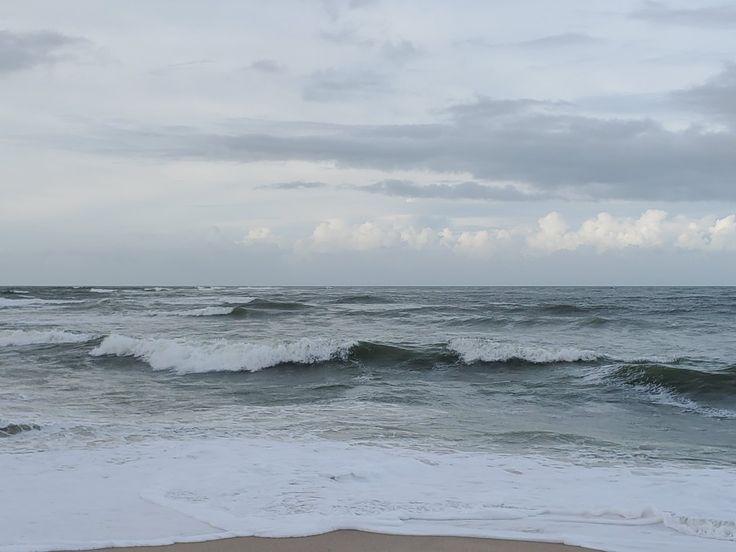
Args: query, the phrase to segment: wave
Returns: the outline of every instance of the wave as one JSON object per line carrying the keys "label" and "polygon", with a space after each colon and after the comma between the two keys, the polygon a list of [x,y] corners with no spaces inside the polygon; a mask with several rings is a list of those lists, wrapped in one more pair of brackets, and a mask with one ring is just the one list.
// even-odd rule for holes
{"label": "wave", "polygon": [[354,294],[352,295],[346,295],[335,299],[332,303],[335,304],[385,304],[394,303],[395,301],[390,298],[378,296],[370,294]]}
{"label": "wave", "polygon": [[463,362],[470,364],[481,362],[493,363],[508,362],[539,364],[581,362],[591,362],[603,359],[605,356],[590,350],[571,347],[561,348],[550,348],[539,346],[531,346],[515,344],[499,343],[488,339],[476,338],[453,338],[448,344],[448,348],[459,355]]}
{"label": "wave", "polygon": [[552,314],[559,314],[563,315],[572,314],[577,314],[590,312],[592,309],[588,307],[583,307],[578,305],[562,303],[557,304],[545,304],[540,306],[539,309],[544,312]]}
{"label": "wave", "polygon": [[79,333],[74,333],[61,330],[2,330],[0,333],[0,347],[50,344],[81,343],[95,339],[94,335]]}
{"label": "wave", "polygon": [[[713,418],[736,418],[736,410],[721,408],[724,404],[732,404],[736,391],[736,366],[714,372],[707,372],[664,364],[668,359],[651,359],[636,361],[620,361],[620,363],[603,366],[601,370],[588,376],[591,383],[624,385],[638,391],[651,403],[672,407]],[[689,359],[674,359],[675,363]]]}
{"label": "wave", "polygon": [[414,365],[429,368],[438,363],[457,363],[457,355],[441,346],[418,348],[406,347],[366,341],[358,341],[351,348],[348,356],[349,360],[362,363],[377,363],[399,365]]}
{"label": "wave", "polygon": [[599,316],[591,316],[593,317],[584,318],[578,321],[577,325],[581,327],[600,327],[608,325],[613,321],[611,319]]}
{"label": "wave", "polygon": [[18,294],[25,295],[29,294],[30,292],[25,290],[7,289],[8,290],[3,290],[0,293],[10,295],[14,295]]}
{"label": "wave", "polygon": [[19,424],[12,423],[0,428],[0,437],[8,437],[23,432],[37,430],[41,430],[40,426],[36,424],[27,424],[23,423]]}
{"label": "wave", "polygon": [[247,303],[249,309],[264,310],[287,311],[310,309],[314,307],[312,305],[300,302],[291,302],[271,300],[257,298]]}
{"label": "wave", "polygon": [[612,373],[611,377],[632,385],[655,386],[665,388],[678,393],[690,395],[701,395],[729,396],[736,395],[736,368],[730,368],[716,372],[707,372],[658,364],[627,364],[618,368]]}
{"label": "wave", "polygon": [[90,287],[89,292],[96,293],[113,293],[117,290],[113,289],[103,288],[91,288]]}
{"label": "wave", "polygon": [[225,316],[231,314],[240,307],[223,307],[211,306],[198,309],[195,309],[174,313],[179,316],[193,316],[197,317],[216,316]]}
{"label": "wave", "polygon": [[171,313],[177,316],[184,316],[207,317],[213,316],[218,317],[229,316],[238,318],[253,316],[260,317],[287,312],[297,311],[303,308],[309,308],[309,305],[294,303],[283,303],[254,299],[237,305],[231,304],[224,306],[210,306]]}
{"label": "wave", "polygon": [[76,304],[85,302],[83,299],[50,299],[30,298],[24,297],[13,299],[0,297],[0,308],[6,307],[10,307],[42,305],[57,305]]}
{"label": "wave", "polygon": [[354,342],[343,342],[322,338],[302,338],[293,342],[267,344],[233,343],[222,340],[214,342],[196,344],[170,339],[135,338],[114,334],[107,337],[88,354],[95,356],[134,357],[147,363],[155,370],[167,370],[180,374],[245,371],[253,372],[283,364],[312,364],[340,359],[345,360]]}

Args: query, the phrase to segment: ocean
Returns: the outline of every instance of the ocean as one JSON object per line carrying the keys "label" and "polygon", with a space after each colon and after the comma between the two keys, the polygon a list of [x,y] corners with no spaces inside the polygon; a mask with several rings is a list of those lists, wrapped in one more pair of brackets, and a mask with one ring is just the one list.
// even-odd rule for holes
{"label": "ocean", "polygon": [[112,545],[155,544],[241,535],[288,536],[350,528],[401,534],[445,534],[562,542],[613,551],[733,551],[736,547],[736,288],[412,287],[123,287],[0,287],[0,520],[0,552],[33,552]]}

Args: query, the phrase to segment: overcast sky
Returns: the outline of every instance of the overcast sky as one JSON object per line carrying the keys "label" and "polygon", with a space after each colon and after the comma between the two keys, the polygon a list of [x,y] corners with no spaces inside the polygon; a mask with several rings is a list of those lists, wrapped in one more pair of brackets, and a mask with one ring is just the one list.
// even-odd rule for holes
{"label": "overcast sky", "polygon": [[485,1],[408,0],[242,1],[28,0],[0,3],[0,284],[302,284],[319,285],[736,284],[736,1],[546,0]]}

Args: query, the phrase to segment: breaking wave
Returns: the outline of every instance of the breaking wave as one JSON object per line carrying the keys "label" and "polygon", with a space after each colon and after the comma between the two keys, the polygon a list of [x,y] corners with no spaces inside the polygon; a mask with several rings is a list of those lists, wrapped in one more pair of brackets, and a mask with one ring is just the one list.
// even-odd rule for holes
{"label": "breaking wave", "polygon": [[217,306],[211,306],[168,313],[178,316],[184,316],[207,317],[213,316],[218,317],[229,316],[237,318],[254,316],[257,317],[263,317],[273,315],[285,314],[310,308],[310,305],[299,303],[285,303],[274,301],[268,301],[256,299],[242,301],[238,304],[233,303]]}
{"label": "breaking wave", "polygon": [[469,364],[480,362],[496,363],[501,362],[510,362],[540,364],[580,362],[592,362],[606,358],[595,351],[571,347],[561,348],[548,348],[540,346],[532,346],[495,342],[491,340],[479,338],[454,338],[448,344],[448,348],[458,354],[464,363]]}
{"label": "breaking wave", "polygon": [[95,335],[69,332],[61,330],[2,330],[0,333],[0,347],[52,344],[77,343],[82,343],[95,339]]}
{"label": "breaking wave", "polygon": [[213,306],[196,309],[174,313],[179,316],[193,316],[197,317],[212,316],[225,316],[233,313],[238,307],[231,307],[225,306],[223,307]]}
{"label": "breaking wave", "polygon": [[56,299],[58,300],[51,299],[29,298],[24,296],[16,299],[12,299],[0,297],[0,308],[6,307],[10,307],[42,305],[59,305],[83,303],[86,301],[80,299],[76,300],[72,299]]}
{"label": "breaking wave", "polygon": [[241,371],[254,372],[267,368],[283,364],[312,364],[337,359],[346,359],[353,342],[343,342],[322,338],[303,338],[292,342],[268,344],[234,343],[222,340],[214,342],[194,344],[170,339],[134,338],[122,335],[110,335],[88,354],[95,356],[105,356],[134,357],[147,363],[155,370],[167,370],[180,374],[204,373],[222,371]]}

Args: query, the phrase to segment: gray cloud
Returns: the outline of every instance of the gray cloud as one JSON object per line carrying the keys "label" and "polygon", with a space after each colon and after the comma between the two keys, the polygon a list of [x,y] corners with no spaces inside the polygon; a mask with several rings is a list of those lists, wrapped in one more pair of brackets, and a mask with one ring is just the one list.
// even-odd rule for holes
{"label": "gray cloud", "polygon": [[717,28],[730,28],[736,26],[736,7],[732,4],[725,4],[694,8],[673,8],[658,2],[649,1],[645,3],[644,7],[632,13],[631,17],[659,24],[694,26]]}
{"label": "gray cloud", "polygon": [[388,88],[388,80],[386,76],[370,69],[348,67],[346,68],[333,68],[314,72],[308,77],[302,91],[302,96],[305,100],[314,101],[341,101],[385,92]]}
{"label": "gray cloud", "polygon": [[284,70],[283,66],[276,61],[271,59],[261,59],[253,62],[249,65],[249,68],[263,73],[278,73]]}
{"label": "gray cloud", "polygon": [[286,182],[264,185],[258,187],[264,189],[288,190],[303,189],[312,189],[325,187],[328,185],[322,182],[310,181],[294,181],[290,182]]}
{"label": "gray cloud", "polygon": [[390,61],[397,63],[404,63],[421,56],[422,54],[421,50],[408,40],[401,40],[394,42],[385,42],[382,47],[382,54]]}
{"label": "gray cloud", "polygon": [[701,85],[685,90],[675,92],[671,95],[677,103],[699,111],[730,119],[736,123],[736,65],[728,65],[725,70]]}
{"label": "gray cloud", "polygon": [[493,186],[472,181],[448,184],[444,183],[420,185],[410,181],[390,179],[357,188],[367,192],[385,195],[416,199],[422,198],[431,199],[486,200],[513,201],[526,200],[539,197],[524,193],[511,186]]}
{"label": "gray cloud", "polygon": [[551,35],[531,40],[516,43],[515,46],[532,49],[542,49],[564,47],[570,47],[591,45],[601,42],[601,39],[586,34],[569,32],[571,33],[566,33]]}
{"label": "gray cloud", "polygon": [[62,50],[68,46],[80,43],[82,39],[71,37],[52,31],[14,32],[7,30],[0,30],[0,73],[6,73],[31,68],[38,65],[59,62],[63,57]]}
{"label": "gray cloud", "polygon": [[354,29],[346,27],[343,27],[335,30],[323,31],[320,33],[320,37],[324,40],[341,46],[347,45],[361,47],[373,47],[376,43],[374,40],[363,37]]}
{"label": "gray cloud", "polygon": [[[301,123],[277,123],[254,125],[245,121],[223,133],[209,133],[187,128],[171,129],[112,130],[89,138],[88,147],[120,154],[250,162],[264,160],[297,160],[335,163],[339,166],[385,170],[423,170],[441,173],[466,173],[481,181],[523,183],[532,195],[565,197],[575,199],[678,200],[735,200],[736,194],[732,176],[736,173],[736,133],[730,130],[716,132],[695,127],[672,131],[652,118],[605,118],[574,113],[574,105],[527,100],[501,101],[483,98],[474,102],[450,107],[446,121],[429,124],[366,125]],[[452,195],[449,189],[435,188],[433,193]],[[693,97],[705,91],[696,89],[687,92]],[[470,186],[460,191],[481,193]],[[384,188],[383,194],[399,189]]]}

